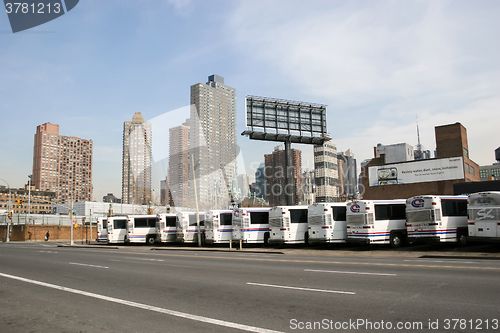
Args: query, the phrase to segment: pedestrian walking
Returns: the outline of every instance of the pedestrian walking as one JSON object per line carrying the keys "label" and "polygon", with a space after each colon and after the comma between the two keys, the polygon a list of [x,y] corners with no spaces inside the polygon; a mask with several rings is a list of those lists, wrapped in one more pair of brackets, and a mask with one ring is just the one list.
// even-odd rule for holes
{"label": "pedestrian walking", "polygon": [[50,236],[49,232],[47,231],[45,239],[45,241],[48,241]]}

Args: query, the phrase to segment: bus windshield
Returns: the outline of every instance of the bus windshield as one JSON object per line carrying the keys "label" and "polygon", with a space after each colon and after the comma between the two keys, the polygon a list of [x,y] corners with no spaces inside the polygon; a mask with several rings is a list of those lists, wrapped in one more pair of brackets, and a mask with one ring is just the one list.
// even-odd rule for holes
{"label": "bus windshield", "polygon": [[291,219],[291,223],[307,223],[307,210],[301,209],[299,210],[290,210]]}
{"label": "bus windshield", "polygon": [[250,212],[250,223],[253,224],[268,224],[269,222],[269,212]]}
{"label": "bus windshield", "polygon": [[232,213],[222,213],[224,214],[220,214],[220,225],[224,225],[229,226],[227,225],[232,225]]}
{"label": "bus windshield", "polygon": [[116,229],[126,229],[126,222],[128,221],[121,219],[123,220],[113,220],[113,228]]}
{"label": "bus windshield", "polygon": [[334,221],[346,221],[346,207],[332,207],[333,213],[333,217]]}

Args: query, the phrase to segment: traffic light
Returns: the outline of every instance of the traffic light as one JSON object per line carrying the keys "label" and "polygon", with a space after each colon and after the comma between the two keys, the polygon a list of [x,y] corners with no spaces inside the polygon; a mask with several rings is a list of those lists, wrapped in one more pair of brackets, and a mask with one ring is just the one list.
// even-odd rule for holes
{"label": "traffic light", "polygon": [[22,207],[22,199],[17,199],[17,205],[18,207]]}
{"label": "traffic light", "polygon": [[12,211],[9,211],[8,214],[8,216],[11,220],[12,216]]}

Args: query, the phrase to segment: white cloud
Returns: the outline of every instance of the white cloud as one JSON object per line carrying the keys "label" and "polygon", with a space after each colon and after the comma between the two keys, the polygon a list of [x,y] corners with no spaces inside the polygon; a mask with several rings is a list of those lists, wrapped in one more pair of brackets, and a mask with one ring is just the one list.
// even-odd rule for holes
{"label": "white cloud", "polygon": [[295,91],[286,93],[310,96],[313,102],[328,104],[329,130],[339,150],[352,149],[359,160],[373,157],[373,147],[379,142],[387,144],[403,142],[416,145],[417,141],[415,118],[418,116],[423,144],[432,151],[435,147],[434,126],[460,122],[467,128],[471,157],[481,164],[490,163],[494,147],[485,140],[487,135],[495,132],[489,119],[494,119],[500,105],[500,86],[498,79],[500,72],[500,46],[492,41],[500,37],[500,24],[496,17],[500,12],[498,2],[484,1],[482,8],[471,2],[431,1],[403,2],[395,1],[339,2],[288,2],[286,7],[281,1],[267,2],[243,2],[233,14],[228,27],[235,46],[244,56],[268,63],[279,72],[275,77],[295,87]]}

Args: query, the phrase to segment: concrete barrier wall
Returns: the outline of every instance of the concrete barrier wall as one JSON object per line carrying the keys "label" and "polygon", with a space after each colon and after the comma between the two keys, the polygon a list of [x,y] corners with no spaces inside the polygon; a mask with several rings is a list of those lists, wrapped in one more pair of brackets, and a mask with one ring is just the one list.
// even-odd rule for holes
{"label": "concrete barrier wall", "polygon": [[[44,241],[46,233],[49,232],[49,240],[71,240],[71,226],[49,225],[11,225],[12,230],[10,237],[10,241]],[[94,241],[97,237],[97,231],[96,226],[92,226],[92,240],[90,235],[91,231],[89,226],[83,226],[79,225],[78,227],[73,229],[73,240],[90,240]],[[3,238],[7,236],[7,225],[0,225],[0,238]]]}

